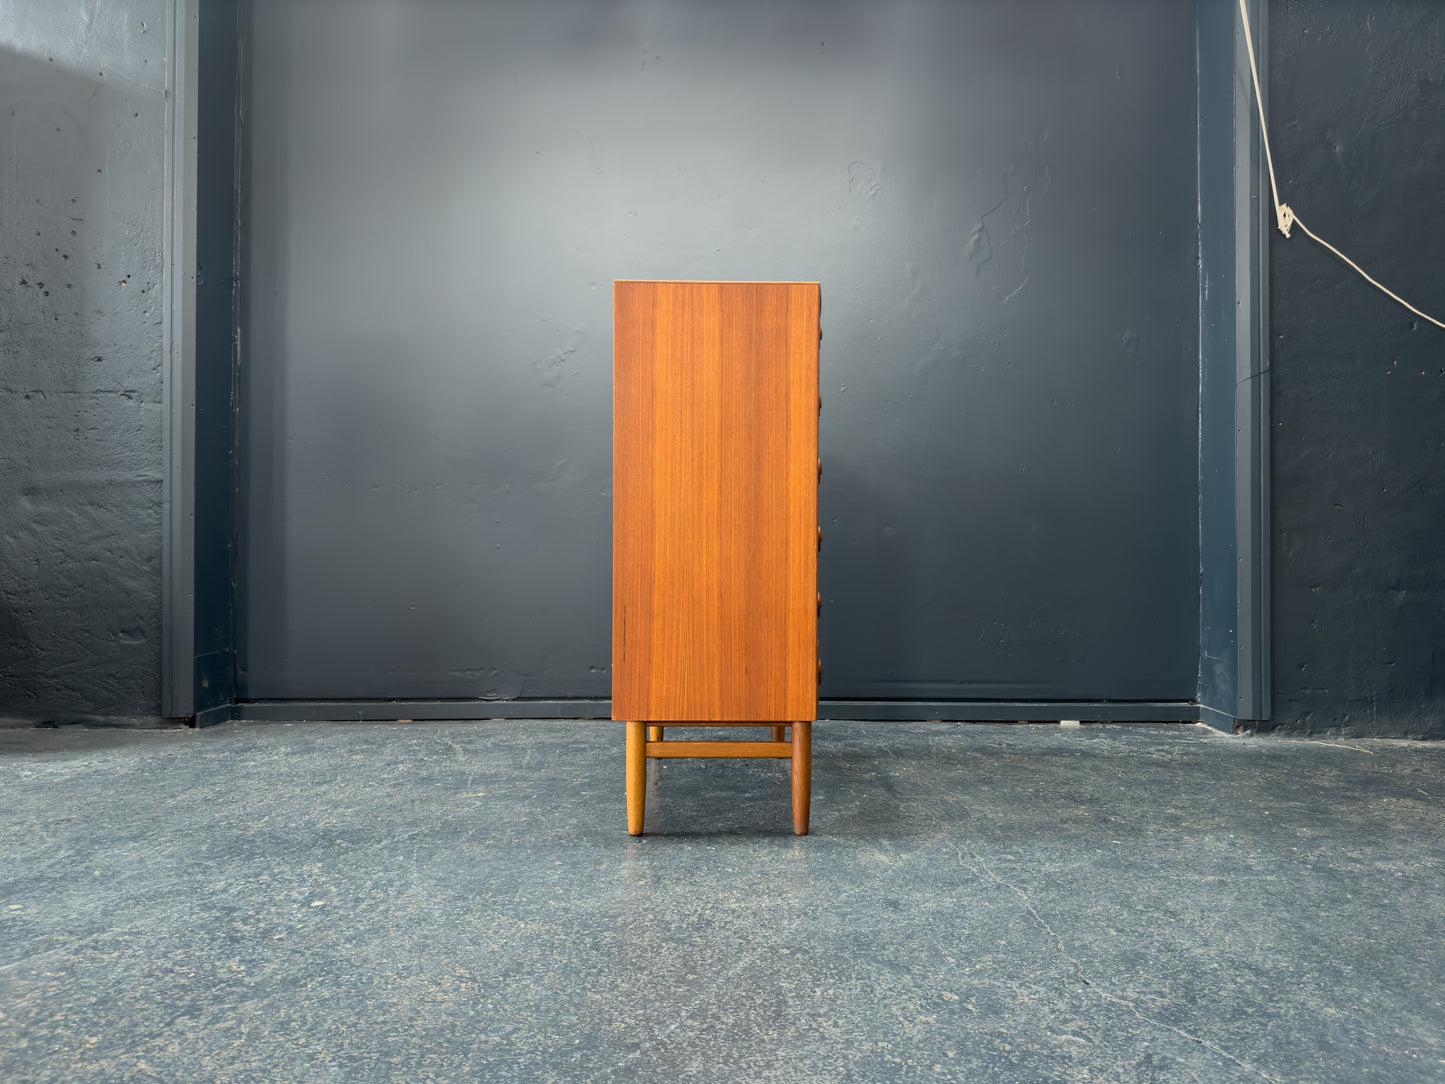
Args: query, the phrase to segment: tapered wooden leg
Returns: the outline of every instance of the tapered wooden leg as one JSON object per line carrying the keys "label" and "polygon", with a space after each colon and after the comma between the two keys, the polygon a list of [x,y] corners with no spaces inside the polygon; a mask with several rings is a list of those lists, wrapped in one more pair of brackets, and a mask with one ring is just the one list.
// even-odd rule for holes
{"label": "tapered wooden leg", "polygon": [[641,835],[643,830],[645,802],[646,768],[645,724],[640,722],[626,722],[626,799],[628,830],[631,835]]}
{"label": "tapered wooden leg", "polygon": [[664,727],[659,725],[657,726],[647,726],[647,740],[652,741],[660,741],[664,740]]}
{"label": "tapered wooden leg", "polygon": [[792,746],[791,769],[793,818],[795,835],[807,835],[809,828],[811,780],[811,722],[794,722],[792,726]]}
{"label": "tapered wooden leg", "polygon": [[786,740],[785,735],[786,727],[776,725],[771,727],[771,740],[776,741],[781,741]]}

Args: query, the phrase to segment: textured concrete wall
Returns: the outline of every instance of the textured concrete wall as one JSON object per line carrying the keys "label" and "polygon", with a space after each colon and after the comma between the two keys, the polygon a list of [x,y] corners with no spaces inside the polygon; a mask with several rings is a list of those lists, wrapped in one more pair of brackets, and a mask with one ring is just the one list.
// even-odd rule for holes
{"label": "textured concrete wall", "polygon": [[[1296,230],[1292,240],[1272,235],[1274,616],[1275,727],[1360,734],[1445,737],[1445,331],[1414,317]],[[1282,196],[1309,226],[1417,306],[1445,319],[1445,281],[1439,272],[1445,241],[1445,7],[1440,3],[1294,0],[1270,5],[1271,127]]]}
{"label": "textured concrete wall", "polygon": [[159,710],[162,441],[162,205],[165,116],[165,3],[160,0],[14,0],[0,5],[0,714],[25,717],[152,714]]}

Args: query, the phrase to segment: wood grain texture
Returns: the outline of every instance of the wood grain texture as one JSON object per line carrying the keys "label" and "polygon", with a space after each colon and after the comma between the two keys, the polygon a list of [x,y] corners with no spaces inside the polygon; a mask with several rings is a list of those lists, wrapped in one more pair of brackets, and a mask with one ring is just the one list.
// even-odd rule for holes
{"label": "wood grain texture", "polygon": [[793,726],[791,738],[791,783],[794,830],[797,835],[808,835],[810,816],[811,774],[812,747],[811,742],[811,722],[801,722]]}
{"label": "wood grain texture", "polygon": [[775,730],[781,729],[786,730],[788,724],[778,724],[770,722],[753,722],[736,720],[720,721],[690,721],[668,720],[664,722],[649,719],[647,728],[649,741],[664,739],[652,737],[652,731],[678,727],[708,727],[713,728],[726,727],[730,728],[739,727],[769,727]]}
{"label": "wood grain texture", "polygon": [[626,809],[629,835],[642,835],[645,813],[646,744],[644,723],[639,722],[627,722],[626,727],[625,763]]}
{"label": "wood grain texture", "polygon": [[636,721],[799,721],[817,717],[817,483],[819,287],[816,283],[727,283],[619,281],[615,282],[614,409],[613,718]]}
{"label": "wood grain texture", "polygon": [[788,742],[710,741],[662,741],[646,743],[646,757],[653,758],[768,758],[788,759],[793,756],[792,744]]}

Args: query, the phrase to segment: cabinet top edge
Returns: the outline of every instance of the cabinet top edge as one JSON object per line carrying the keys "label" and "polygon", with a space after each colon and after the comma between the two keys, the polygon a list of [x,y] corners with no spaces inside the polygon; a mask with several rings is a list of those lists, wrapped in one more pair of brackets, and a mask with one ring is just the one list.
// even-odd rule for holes
{"label": "cabinet top edge", "polygon": [[614,284],[704,285],[774,285],[797,286],[821,286],[819,281],[770,280],[657,280],[635,279],[613,279]]}

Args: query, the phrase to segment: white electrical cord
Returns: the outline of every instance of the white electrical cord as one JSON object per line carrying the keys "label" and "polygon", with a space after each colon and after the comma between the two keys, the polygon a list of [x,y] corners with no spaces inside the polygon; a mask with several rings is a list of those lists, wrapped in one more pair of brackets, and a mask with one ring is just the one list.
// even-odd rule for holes
{"label": "white electrical cord", "polygon": [[1445,323],[1410,304],[1369,275],[1352,260],[1313,232],[1298,217],[1290,206],[1280,201],[1270,148],[1246,0],[1239,1],[1260,121],[1262,142],[1265,151],[1277,224],[1281,233],[1288,239],[1292,226],[1297,225],[1311,238],[1344,261],[1370,283],[1414,313],[1436,325],[1445,328]]}

